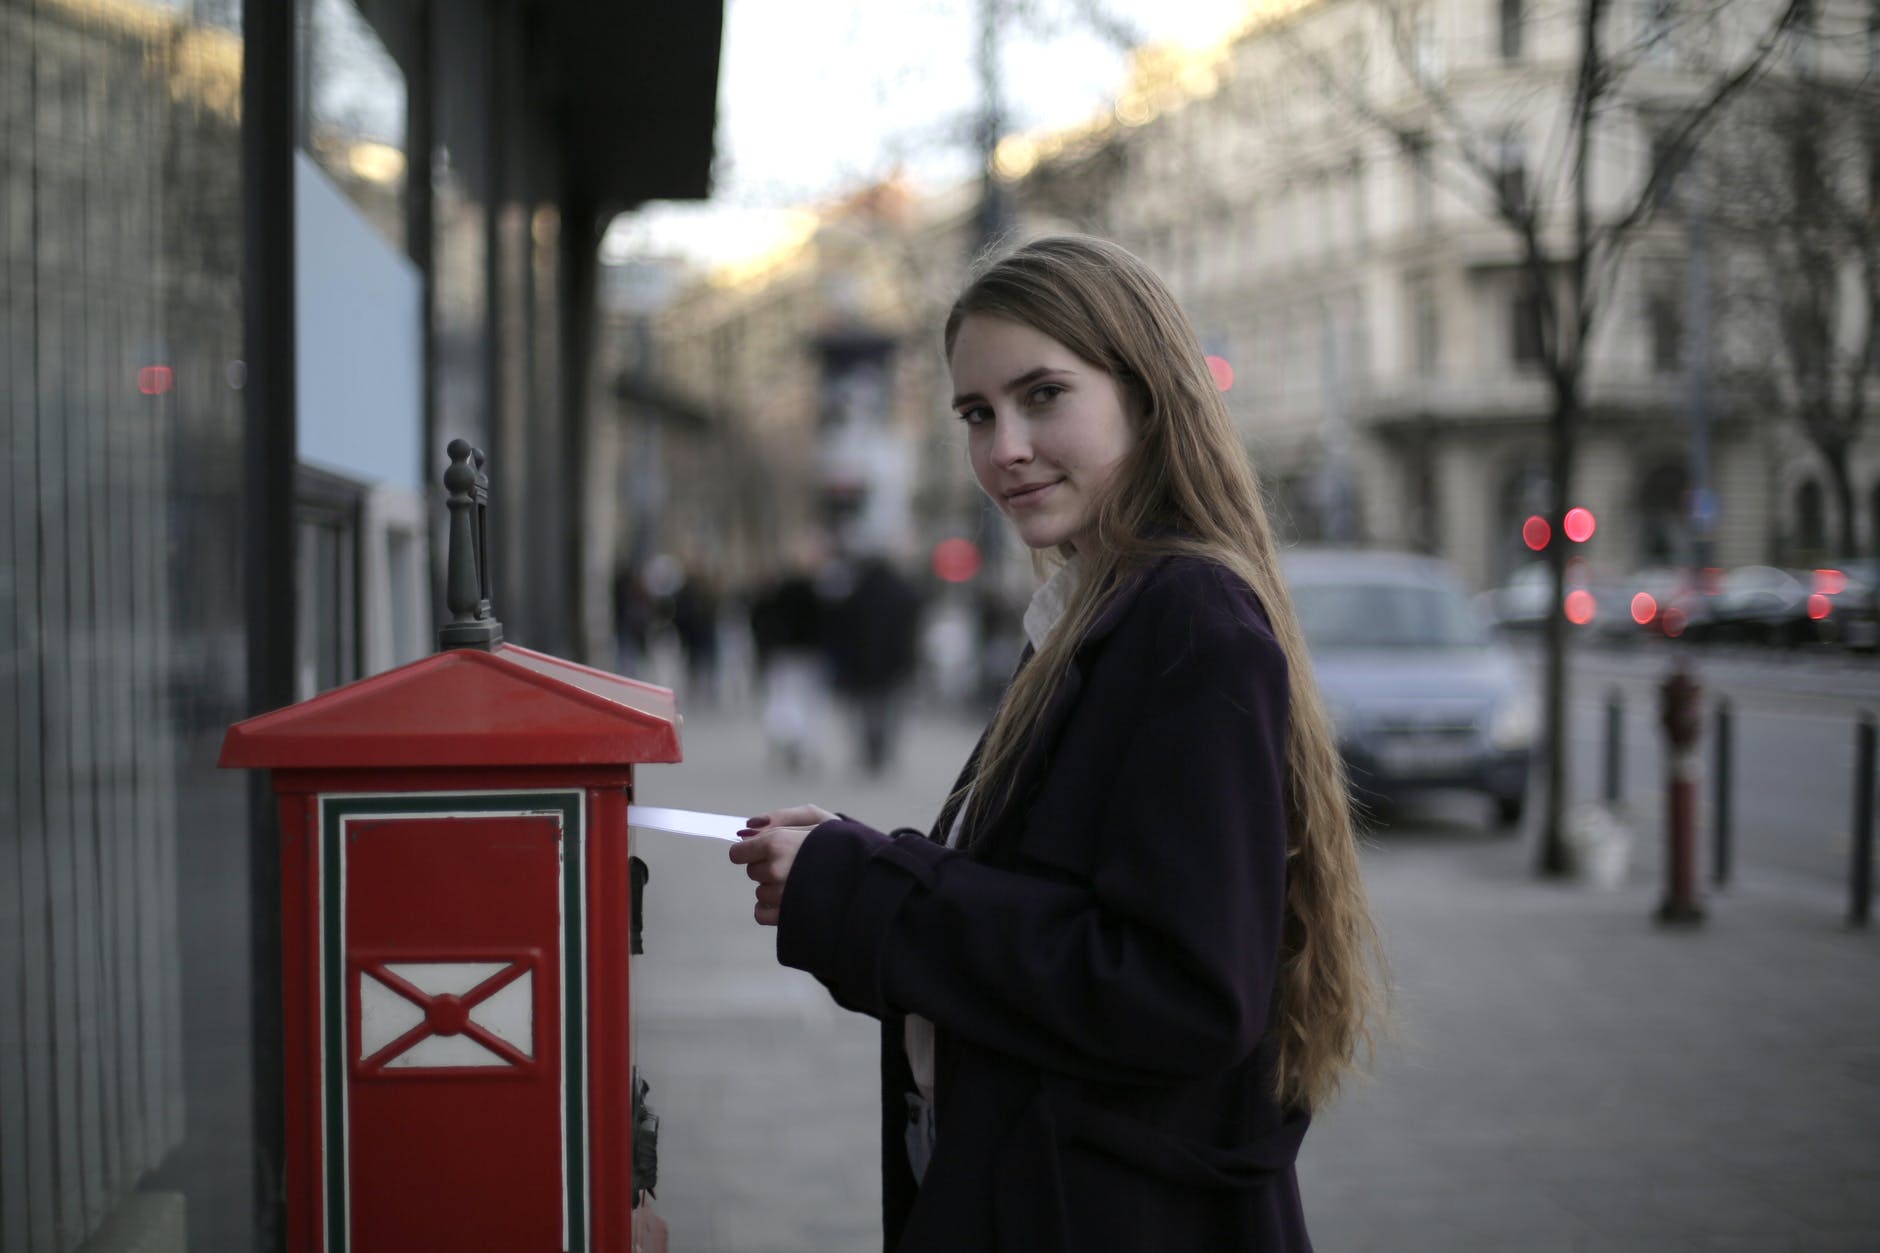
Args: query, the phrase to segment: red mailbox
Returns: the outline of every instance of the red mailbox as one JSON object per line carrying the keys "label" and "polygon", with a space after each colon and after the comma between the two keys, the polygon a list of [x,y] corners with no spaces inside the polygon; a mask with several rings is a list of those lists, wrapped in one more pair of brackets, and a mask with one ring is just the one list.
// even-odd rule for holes
{"label": "red mailbox", "polygon": [[679,721],[671,691],[503,643],[484,597],[465,596],[457,565],[460,486],[453,484],[453,604],[460,635],[482,638],[229,728],[220,764],[271,768],[281,810],[288,1221],[290,1250],[628,1250],[631,1246],[632,1091],[629,1022],[630,849],[627,816],[635,763],[680,761]]}

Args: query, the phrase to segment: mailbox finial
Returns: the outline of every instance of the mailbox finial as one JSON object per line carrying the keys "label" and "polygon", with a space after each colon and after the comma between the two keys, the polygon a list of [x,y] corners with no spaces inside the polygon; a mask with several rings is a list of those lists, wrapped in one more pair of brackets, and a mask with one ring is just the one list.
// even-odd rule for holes
{"label": "mailbox finial", "polygon": [[468,647],[489,651],[502,641],[501,623],[493,616],[486,539],[486,523],[489,488],[484,453],[461,438],[452,440],[446,449],[452,462],[443,475],[450,514],[447,565],[447,604],[453,619],[439,630],[439,650]]}

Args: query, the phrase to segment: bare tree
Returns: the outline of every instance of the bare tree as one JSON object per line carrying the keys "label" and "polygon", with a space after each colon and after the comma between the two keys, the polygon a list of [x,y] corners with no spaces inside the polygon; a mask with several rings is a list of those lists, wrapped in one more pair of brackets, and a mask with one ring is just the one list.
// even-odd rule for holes
{"label": "bare tree", "polygon": [[[1386,31],[1398,73],[1354,74],[1327,47],[1313,42],[1301,17],[1282,20],[1276,29],[1342,110],[1416,161],[1428,160],[1433,174],[1513,237],[1533,325],[1528,327],[1549,392],[1549,518],[1555,539],[1547,547],[1554,603],[1545,634],[1545,743],[1546,797],[1538,871],[1552,877],[1570,870],[1562,826],[1566,789],[1566,633],[1567,545],[1561,541],[1561,522],[1572,501],[1578,444],[1585,413],[1586,349],[1608,305],[1628,239],[1657,214],[1672,181],[1712,128],[1724,106],[1761,76],[1808,0],[1718,0],[1680,15],[1670,0],[1657,0],[1634,31],[1616,31],[1614,0],[1571,0],[1576,31],[1565,114],[1543,161],[1515,171],[1500,141],[1500,127],[1533,100],[1508,101],[1506,111],[1487,120],[1452,86],[1433,38],[1430,7],[1416,0],[1364,0]],[[1644,176],[1621,205],[1595,212],[1594,159],[1602,134],[1636,124],[1648,114],[1657,132]],[[1703,34],[1681,44],[1677,91],[1666,91],[1663,73],[1647,88],[1639,69],[1662,66],[1665,46],[1678,41],[1680,21]],[[1738,50],[1727,62],[1696,50],[1705,43]],[[1373,83],[1408,85],[1387,97]]]}
{"label": "bare tree", "polygon": [[[1770,76],[1742,98],[1725,122],[1729,142],[1717,145],[1696,188],[1718,223],[1719,241],[1732,262],[1725,301],[1739,340],[1730,367],[1781,418],[1791,420],[1820,455],[1837,512],[1831,555],[1843,559],[1856,554],[1856,502],[1849,470],[1850,453],[1865,424],[1873,376],[1880,371],[1880,96],[1857,35],[1880,35],[1880,3],[1859,16],[1858,27],[1832,32],[1813,25],[1797,32],[1797,54],[1788,73]],[[1854,60],[1838,54],[1858,48]]]}

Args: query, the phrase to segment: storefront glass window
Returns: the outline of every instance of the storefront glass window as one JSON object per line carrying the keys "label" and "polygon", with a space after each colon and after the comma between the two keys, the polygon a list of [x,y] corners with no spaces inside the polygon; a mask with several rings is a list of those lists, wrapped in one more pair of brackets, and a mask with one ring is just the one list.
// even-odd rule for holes
{"label": "storefront glass window", "polygon": [[242,323],[241,4],[236,0],[66,0],[7,3],[0,5],[0,543],[0,975],[0,1249],[23,1253],[97,1247],[219,1250],[259,1248],[255,1134],[249,830],[245,780],[214,767],[222,730],[244,712],[246,663],[241,555]]}
{"label": "storefront glass window", "polygon": [[404,74],[376,30],[368,24],[352,0],[297,0],[301,95],[299,119],[301,146],[385,237],[402,250],[407,240],[406,195],[407,171],[407,88]]}

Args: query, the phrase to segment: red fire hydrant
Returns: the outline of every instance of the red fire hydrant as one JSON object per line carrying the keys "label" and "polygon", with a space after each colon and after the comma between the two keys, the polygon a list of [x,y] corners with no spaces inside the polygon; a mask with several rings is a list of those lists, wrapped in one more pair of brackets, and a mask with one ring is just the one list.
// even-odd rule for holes
{"label": "red fire hydrant", "polygon": [[1655,916],[1660,923],[1694,924],[1704,921],[1705,913],[1697,898],[1696,835],[1696,808],[1700,766],[1698,744],[1701,722],[1701,688],[1683,667],[1677,668],[1661,685],[1661,724],[1666,734],[1667,792],[1667,823],[1666,895]]}

